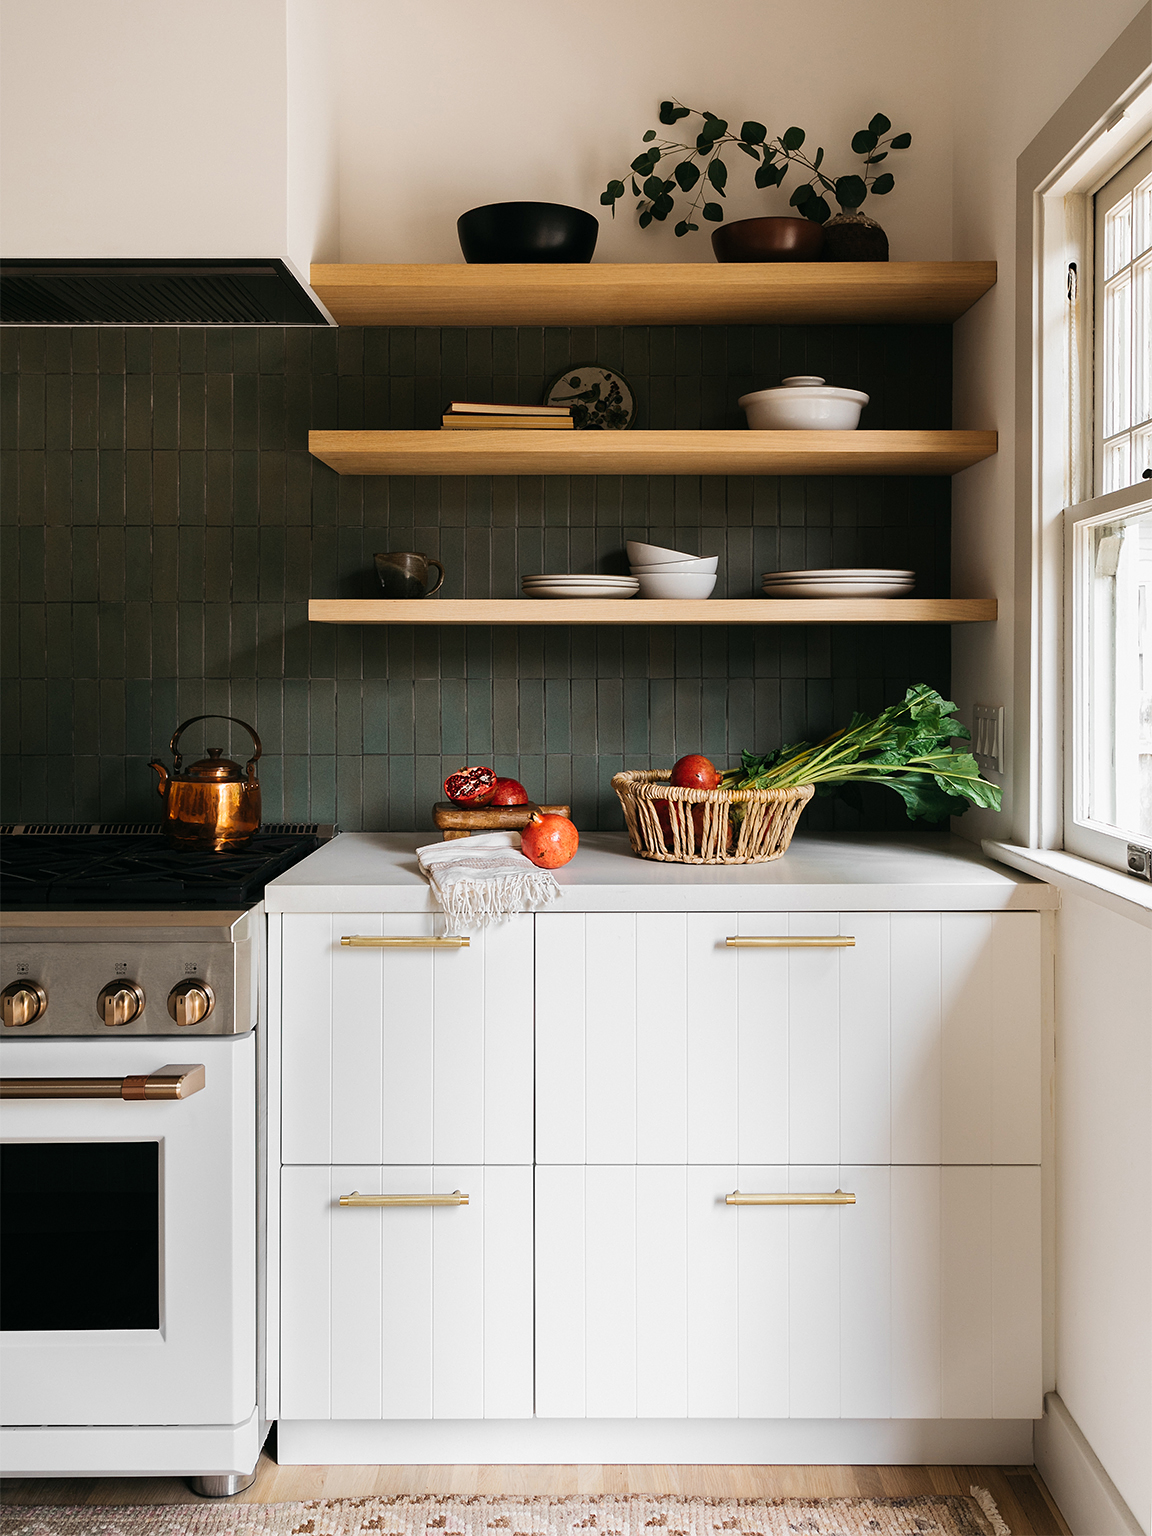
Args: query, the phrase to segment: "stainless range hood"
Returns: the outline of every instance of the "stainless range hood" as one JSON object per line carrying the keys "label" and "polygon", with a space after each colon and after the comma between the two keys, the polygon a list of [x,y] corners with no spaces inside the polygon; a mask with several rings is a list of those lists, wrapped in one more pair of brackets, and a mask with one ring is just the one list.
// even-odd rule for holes
{"label": "stainless range hood", "polygon": [[24,325],[115,325],[119,326],[210,325],[332,326],[335,322],[285,260],[277,259],[193,259],[58,259],[52,260],[14,259],[0,261],[0,323]]}

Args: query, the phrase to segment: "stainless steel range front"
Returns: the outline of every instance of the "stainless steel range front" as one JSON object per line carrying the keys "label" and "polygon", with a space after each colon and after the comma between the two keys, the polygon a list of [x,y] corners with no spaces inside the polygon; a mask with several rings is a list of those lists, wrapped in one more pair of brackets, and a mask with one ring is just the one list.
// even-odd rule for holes
{"label": "stainless steel range front", "polygon": [[189,1475],[200,1493],[229,1494],[250,1483],[264,1434],[258,1357],[260,1170],[258,1094],[263,1046],[264,918],[260,897],[268,880],[317,847],[331,828],[269,828],[238,854],[171,851],[153,828],[5,828],[0,838],[3,911],[0,915],[0,1097],[4,1098],[0,1142],[0,1461],[5,1475]]}

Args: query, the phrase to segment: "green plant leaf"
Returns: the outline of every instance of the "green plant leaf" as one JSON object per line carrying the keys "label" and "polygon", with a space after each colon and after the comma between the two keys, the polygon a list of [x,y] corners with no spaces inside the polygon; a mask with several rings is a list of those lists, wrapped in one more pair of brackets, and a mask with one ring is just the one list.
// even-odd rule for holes
{"label": "green plant leaf", "polygon": [[674,169],[675,180],[683,191],[689,191],[700,178],[700,170],[697,164],[691,161],[682,161]]}
{"label": "green plant leaf", "polygon": [[656,138],[656,134],[655,130],[649,130],[644,133],[642,142],[650,142]]}
{"label": "green plant leaf", "polygon": [[640,197],[640,188],[636,180],[635,175],[631,179],[631,188],[633,195]]}
{"label": "green plant leaf", "polygon": [[663,221],[673,209],[674,199],[666,193],[662,193],[654,200],[652,209],[654,217],[658,220]]}
{"label": "green plant leaf", "polygon": [[809,183],[802,183],[795,188],[790,198],[790,205],[798,208],[802,208],[810,200],[816,196],[812,187]]}
{"label": "green plant leaf", "polygon": [[911,146],[912,136],[910,133],[903,133],[891,139],[890,146],[893,149],[904,149]]}
{"label": "green plant leaf", "polygon": [[890,192],[894,186],[894,177],[889,173],[882,173],[873,183],[870,190],[875,195],[881,196]]}
{"label": "green plant leaf", "polygon": [[654,176],[650,176],[645,181],[643,185],[643,192],[646,197],[654,200],[663,194],[664,190],[664,183],[662,178]]}
{"label": "green plant leaf", "polygon": [[876,132],[869,130],[863,130],[854,134],[851,143],[852,152],[859,155],[865,155],[871,152],[876,146],[878,142],[878,136]]}
{"label": "green plant leaf", "polygon": [[674,234],[678,237],[682,237],[687,234],[692,227],[687,221],[681,220],[674,227]]}
{"label": "green plant leaf", "polygon": [[660,104],[659,120],[662,124],[671,125],[681,118],[690,115],[690,109],[678,106],[673,101],[665,101]]}
{"label": "green plant leaf", "polygon": [[696,142],[698,151],[705,152],[709,151],[717,139],[722,138],[727,131],[727,122],[720,118],[709,117],[705,122]]}
{"label": "green plant leaf", "polygon": [[837,202],[845,209],[854,209],[860,206],[866,198],[868,189],[863,179],[855,174],[836,179],[834,191]]}
{"label": "green plant leaf", "polygon": [[747,145],[742,142],[738,142],[736,147],[759,163],[760,157],[758,150],[755,148]]}
{"label": "green plant leaf", "polygon": [[886,116],[878,113],[873,117],[868,126],[869,131],[878,136],[889,131],[891,127],[891,122]]}
{"label": "green plant leaf", "polygon": [[755,185],[761,189],[781,185],[787,171],[787,164],[778,166],[766,163],[760,166],[755,175]]}
{"label": "green plant leaf", "polygon": [[797,150],[803,145],[805,138],[804,131],[794,126],[787,129],[781,137],[780,142],[785,150],[793,151]]}
{"label": "green plant leaf", "polygon": [[725,163],[718,158],[713,158],[708,165],[706,174],[709,181],[716,189],[720,195],[725,195],[723,190],[726,185],[728,173]]}
{"label": "green plant leaf", "polygon": [[818,169],[820,166],[824,157],[824,150],[821,146],[817,150],[813,160],[813,165],[814,169]]}
{"label": "green plant leaf", "polygon": [[648,151],[642,151],[631,163],[629,167],[639,175],[645,175],[649,174],[653,164],[650,160]]}
{"label": "green plant leaf", "polygon": [[758,145],[763,143],[767,135],[767,131],[764,125],[751,121],[747,121],[742,125],[739,137],[744,144],[751,145]]}
{"label": "green plant leaf", "polygon": [[703,204],[702,213],[704,219],[713,222],[721,222],[723,219],[723,209],[720,204],[711,202]]}
{"label": "green plant leaf", "polygon": [[834,191],[834,182],[829,179],[824,173],[820,172],[817,176],[822,187],[825,191]]}
{"label": "green plant leaf", "polygon": [[880,163],[887,158],[888,151],[881,151],[880,153],[871,155],[867,158],[865,163],[868,165],[874,165]]}
{"label": "green plant leaf", "polygon": [[615,198],[607,191],[600,195],[600,204],[611,207],[614,218],[614,212]]}
{"label": "green plant leaf", "polygon": [[625,193],[625,187],[623,181],[619,180],[611,180],[608,184],[606,191],[610,194],[613,199],[622,197]]}
{"label": "green plant leaf", "polygon": [[648,227],[652,221],[652,213],[647,210],[641,212],[638,219],[639,227],[643,229]]}

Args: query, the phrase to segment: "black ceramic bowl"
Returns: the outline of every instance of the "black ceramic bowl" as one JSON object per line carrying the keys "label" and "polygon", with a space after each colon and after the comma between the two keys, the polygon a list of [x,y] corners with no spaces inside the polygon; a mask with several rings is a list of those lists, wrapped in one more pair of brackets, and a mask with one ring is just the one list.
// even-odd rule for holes
{"label": "black ceramic bowl", "polygon": [[582,210],[558,204],[534,202],[509,202],[482,206],[460,215],[457,225],[460,244],[466,263],[583,263],[591,261],[598,234],[598,219]]}

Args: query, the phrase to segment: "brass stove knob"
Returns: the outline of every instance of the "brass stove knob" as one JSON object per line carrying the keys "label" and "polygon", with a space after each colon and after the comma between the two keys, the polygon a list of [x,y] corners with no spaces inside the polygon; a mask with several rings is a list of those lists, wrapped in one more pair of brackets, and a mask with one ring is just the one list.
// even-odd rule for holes
{"label": "brass stove knob", "polygon": [[214,993],[208,983],[197,980],[186,980],[177,984],[170,992],[167,1001],[168,1012],[179,1026],[195,1025],[210,1015],[215,1005]]}
{"label": "brass stove knob", "polygon": [[124,979],[109,983],[101,989],[97,999],[97,1013],[107,1027],[120,1027],[128,1024],[138,1017],[145,1005],[145,996],[142,990],[136,983]]}
{"label": "brass stove knob", "polygon": [[42,1015],[46,1009],[48,1000],[45,990],[34,982],[25,980],[12,982],[1,990],[3,1026],[17,1028],[26,1027]]}

